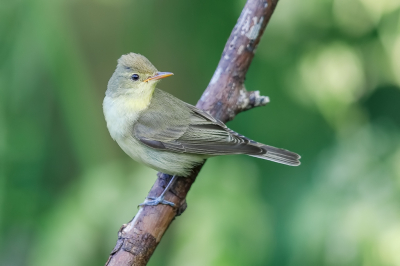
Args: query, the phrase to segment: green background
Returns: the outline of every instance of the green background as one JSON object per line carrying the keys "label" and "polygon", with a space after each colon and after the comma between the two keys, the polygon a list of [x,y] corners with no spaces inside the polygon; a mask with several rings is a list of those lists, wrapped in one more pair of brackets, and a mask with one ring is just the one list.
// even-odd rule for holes
{"label": "green background", "polygon": [[[297,152],[303,156],[301,167],[290,167],[245,156],[229,156],[209,159],[188,196],[188,210],[174,221],[148,265],[368,265],[400,265],[400,0],[281,0],[260,43],[245,83],[248,90],[258,90],[272,99],[267,106],[240,114],[227,126],[253,139]],[[178,0],[85,0],[2,0],[0,4],[0,265],[103,265],[115,244],[119,227],[131,219],[156,178],[155,171],[133,162],[109,136],[102,112],[102,102],[108,82],[121,55],[131,52],[142,53],[161,71],[169,71],[176,74],[161,83],[159,87],[194,105],[210,80],[219,60],[226,41],[246,1]]]}

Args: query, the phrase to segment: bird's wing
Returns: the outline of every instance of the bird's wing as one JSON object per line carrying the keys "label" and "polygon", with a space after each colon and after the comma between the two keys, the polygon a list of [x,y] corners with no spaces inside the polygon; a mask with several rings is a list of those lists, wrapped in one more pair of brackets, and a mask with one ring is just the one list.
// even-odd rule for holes
{"label": "bird's wing", "polygon": [[[245,154],[259,158],[294,166],[300,165],[300,157],[298,154],[282,149],[262,144],[249,139],[227,128],[224,123],[216,119],[209,114],[195,107],[184,102],[165,92],[159,90],[155,90],[152,101],[147,109],[134,124],[133,133],[134,137],[146,145],[155,149],[183,153],[201,154],[210,156],[232,154]],[[159,111],[164,109],[164,113]]]}
{"label": "bird's wing", "polygon": [[[151,148],[182,153],[191,153],[208,155],[241,154],[260,155],[264,153],[263,149],[255,145],[247,145],[252,141],[227,128],[224,124],[207,113],[193,106],[183,102],[169,94],[160,90],[156,90],[153,95],[151,105],[140,117],[134,124],[133,133],[134,137]],[[165,112],[159,112],[161,108]]]}

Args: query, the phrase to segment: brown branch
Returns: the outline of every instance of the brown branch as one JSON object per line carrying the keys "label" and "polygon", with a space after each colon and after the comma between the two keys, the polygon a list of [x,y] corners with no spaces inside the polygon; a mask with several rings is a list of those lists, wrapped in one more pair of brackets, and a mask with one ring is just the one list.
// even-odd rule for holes
{"label": "brown branch", "polygon": [[[268,97],[260,96],[258,91],[248,92],[244,87],[244,79],[254,55],[255,50],[267,24],[279,0],[248,0],[228,40],[217,68],[207,88],[196,106],[207,111],[215,117],[224,122],[231,120],[240,112],[258,106],[264,105],[269,101]],[[175,203],[178,210],[166,205],[148,206],[141,207],[132,221],[122,226],[118,233],[118,241],[107,262],[108,266],[123,265],[145,266],[147,263],[168,227],[176,216],[181,214],[186,208],[186,196],[202,166],[195,168],[191,177],[183,178],[178,178],[175,184],[166,194],[165,199]],[[152,197],[160,195],[172,177],[162,173],[158,173],[158,178],[147,196]]]}

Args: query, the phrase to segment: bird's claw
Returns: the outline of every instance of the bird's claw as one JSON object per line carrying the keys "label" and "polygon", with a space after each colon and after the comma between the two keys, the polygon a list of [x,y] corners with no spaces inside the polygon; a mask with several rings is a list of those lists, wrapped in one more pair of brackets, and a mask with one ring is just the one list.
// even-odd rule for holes
{"label": "bird's claw", "polygon": [[168,206],[175,207],[175,204],[173,202],[167,201],[165,200],[163,196],[159,197],[150,197],[146,198],[146,200],[142,203],[138,205],[141,206],[155,206],[159,204],[170,205]]}

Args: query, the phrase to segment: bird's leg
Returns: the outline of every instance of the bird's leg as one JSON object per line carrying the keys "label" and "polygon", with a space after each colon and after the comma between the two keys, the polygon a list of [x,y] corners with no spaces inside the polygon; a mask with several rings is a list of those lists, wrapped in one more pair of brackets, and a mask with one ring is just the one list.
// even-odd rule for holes
{"label": "bird's leg", "polygon": [[173,202],[167,201],[164,198],[165,194],[174,183],[176,180],[176,175],[174,175],[160,196],[156,197],[149,197],[141,204],[138,205],[141,206],[147,206],[145,205],[151,206],[155,206],[159,204],[169,205],[170,206],[175,207],[175,205]]}

